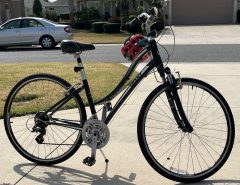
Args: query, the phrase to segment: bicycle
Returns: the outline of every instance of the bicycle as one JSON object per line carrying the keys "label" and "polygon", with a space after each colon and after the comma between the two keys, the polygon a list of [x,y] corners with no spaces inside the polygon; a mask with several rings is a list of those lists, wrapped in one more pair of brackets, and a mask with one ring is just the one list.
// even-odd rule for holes
{"label": "bicycle", "polygon": [[[49,74],[34,74],[23,79],[14,86],[7,98],[4,109],[4,124],[9,139],[16,150],[25,158],[35,163],[43,165],[53,165],[64,161],[71,157],[79,148],[83,142],[91,148],[91,156],[84,159],[83,163],[89,166],[95,165],[96,159],[96,150],[106,146],[110,137],[110,132],[107,125],[140,82],[154,70],[162,78],[162,83],[149,94],[143,104],[138,117],[137,130],[139,145],[145,158],[154,170],[165,177],[175,181],[184,182],[197,182],[209,177],[218,171],[224,164],[230,155],[233,145],[235,132],[233,115],[228,104],[222,95],[212,86],[198,79],[189,78],[175,77],[170,68],[164,65],[154,37],[157,32],[153,31],[142,39],[143,49],[132,62],[124,77],[114,89],[107,96],[96,102],[93,99],[80,55],[84,51],[95,49],[93,44],[85,44],[67,40],[61,42],[61,48],[64,53],[73,54],[77,59],[77,66],[74,71],[80,73],[80,83],[72,85],[60,77]],[[127,81],[139,63],[150,52],[151,59],[125,90],[113,107],[111,101]],[[79,93],[85,90],[91,113],[91,117],[87,119],[85,107]],[[95,105],[103,105],[101,121],[98,117]],[[77,117],[73,119],[73,112],[77,113]]]}

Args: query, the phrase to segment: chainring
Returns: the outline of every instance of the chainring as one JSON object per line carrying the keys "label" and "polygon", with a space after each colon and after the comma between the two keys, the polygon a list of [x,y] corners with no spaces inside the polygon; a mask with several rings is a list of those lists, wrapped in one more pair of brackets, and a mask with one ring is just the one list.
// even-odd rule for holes
{"label": "chainring", "polygon": [[92,143],[94,135],[97,137],[97,149],[100,149],[107,145],[108,142],[110,137],[110,133],[109,129],[105,123],[99,120],[93,119],[92,119],[85,122],[82,131],[82,138],[86,145],[92,148]]}

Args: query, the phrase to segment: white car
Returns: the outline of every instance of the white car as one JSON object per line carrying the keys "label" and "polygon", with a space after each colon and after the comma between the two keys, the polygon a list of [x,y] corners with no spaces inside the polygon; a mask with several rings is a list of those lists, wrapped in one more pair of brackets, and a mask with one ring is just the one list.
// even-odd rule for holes
{"label": "white car", "polygon": [[43,18],[31,17],[20,17],[22,18],[18,18],[12,19],[8,21],[0,26],[0,46],[4,46],[35,45],[41,45],[43,49],[48,49],[53,48],[64,39],[72,39],[73,34],[69,25],[62,25]]}

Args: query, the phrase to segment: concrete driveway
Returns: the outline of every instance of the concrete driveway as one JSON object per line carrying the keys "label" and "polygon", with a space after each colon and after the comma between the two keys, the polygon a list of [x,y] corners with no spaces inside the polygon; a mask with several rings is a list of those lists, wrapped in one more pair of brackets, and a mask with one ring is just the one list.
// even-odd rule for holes
{"label": "concrete driveway", "polygon": [[[0,162],[1,166],[0,183],[23,184],[23,185],[30,184],[93,184],[104,185],[108,184],[117,185],[128,185],[132,184],[147,185],[153,185],[164,184],[173,185],[179,183],[168,180],[157,173],[151,168],[144,158],[140,150],[137,139],[136,126],[139,109],[147,95],[158,85],[153,75],[149,75],[141,84],[126,104],[117,115],[110,125],[111,138],[109,144],[103,149],[107,157],[110,161],[108,165],[105,164],[104,160],[99,151],[97,157],[97,163],[92,167],[88,167],[82,164],[83,158],[90,155],[90,149],[85,146],[81,147],[79,151],[70,159],[56,166],[48,167],[36,166],[23,158],[15,151],[8,140],[3,127],[3,123],[0,124],[0,144],[1,148],[0,153]],[[240,184],[240,135],[239,137],[240,128],[239,124],[240,118],[240,101],[239,97],[240,87],[238,82],[240,75],[240,64],[236,63],[229,63],[199,64],[201,63],[185,64],[169,64],[172,69],[180,70],[182,76],[194,77],[206,81],[218,89],[226,99],[231,107],[235,119],[236,129],[236,137],[234,147],[231,155],[227,162],[218,172],[208,179],[197,184],[203,185],[208,184]]]}
{"label": "concrete driveway", "polygon": [[[90,149],[83,145],[78,152],[70,159],[58,165],[50,167],[36,166],[20,156],[11,145],[5,133],[3,122],[1,119],[0,121],[0,184],[6,183],[23,185],[38,184],[60,184],[64,185],[71,184],[92,184],[105,185],[109,184],[116,185],[129,185],[133,184],[142,185],[156,185],[160,184],[169,185],[181,184],[169,180],[156,173],[149,165],[144,158],[138,145],[136,128],[138,113],[143,102],[146,97],[155,87],[159,85],[152,74],[143,81],[135,92],[113,120],[110,125],[111,138],[109,143],[103,150],[110,161],[107,166],[98,150],[97,163],[92,167],[88,167],[82,164],[83,158],[90,155]],[[176,69],[180,71],[182,76],[198,78],[207,82],[219,90],[228,102],[232,110],[234,116],[236,129],[236,135],[234,147],[229,159],[226,163],[218,172],[208,179],[196,184],[203,185],[217,184],[222,185],[233,185],[240,184],[240,134],[240,124],[240,100],[239,96],[240,88],[239,82],[240,74],[240,62],[231,63],[227,60],[224,62],[218,63],[217,61],[213,63],[182,63],[178,64],[174,63],[169,64],[172,70]],[[240,44],[239,25],[225,26],[187,27],[175,27],[177,44]],[[166,32],[165,44],[172,44],[170,37]]]}
{"label": "concrete driveway", "polygon": [[[176,40],[176,44],[179,45],[189,45],[210,44],[239,44],[240,42],[240,25],[211,25],[207,26],[173,26],[172,28],[175,34]],[[171,30],[169,27],[165,32],[164,36],[162,37],[160,42],[163,44],[173,44],[173,39],[171,35]]]}

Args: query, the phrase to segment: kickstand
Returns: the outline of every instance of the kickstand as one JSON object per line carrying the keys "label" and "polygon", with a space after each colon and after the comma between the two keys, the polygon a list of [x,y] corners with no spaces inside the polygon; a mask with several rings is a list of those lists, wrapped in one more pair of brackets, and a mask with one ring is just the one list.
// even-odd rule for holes
{"label": "kickstand", "polygon": [[106,163],[110,162],[109,161],[104,153],[102,149],[99,149],[101,153],[104,158]]}

